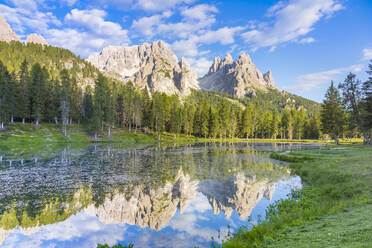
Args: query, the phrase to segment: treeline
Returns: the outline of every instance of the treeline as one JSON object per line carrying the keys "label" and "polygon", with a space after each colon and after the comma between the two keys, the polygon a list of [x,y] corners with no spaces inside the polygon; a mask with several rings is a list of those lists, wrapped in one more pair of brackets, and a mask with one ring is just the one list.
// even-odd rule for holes
{"label": "treeline", "polygon": [[256,103],[249,103],[246,107],[223,97],[212,97],[205,93],[205,97],[199,97],[197,101],[182,101],[177,95],[169,96],[163,93],[156,92],[150,96],[147,89],[138,89],[130,83],[126,84],[115,82],[99,74],[93,86],[86,86],[84,90],[78,86],[77,81],[73,74],[66,70],[61,71],[58,78],[53,78],[48,70],[37,63],[30,66],[25,60],[17,73],[10,73],[4,65],[0,62],[0,128],[4,129],[7,124],[15,121],[32,122],[37,126],[41,122],[52,122],[61,126],[62,132],[66,135],[66,127],[73,123],[81,123],[86,126],[89,133],[95,136],[104,133],[110,136],[112,128],[119,127],[134,131],[155,132],[159,134],[166,132],[214,138],[255,138],[316,139],[320,137],[320,118],[315,114],[308,114],[305,109],[286,108],[280,112],[265,108]]}
{"label": "treeline", "polygon": [[372,59],[367,72],[369,76],[368,81],[362,82],[353,73],[349,73],[344,81],[339,84],[337,89],[332,81],[326,93],[321,110],[321,120],[323,132],[330,135],[334,139],[336,144],[338,144],[339,137],[343,137],[347,136],[351,137],[359,136],[363,136],[365,142],[370,144],[372,135]]}

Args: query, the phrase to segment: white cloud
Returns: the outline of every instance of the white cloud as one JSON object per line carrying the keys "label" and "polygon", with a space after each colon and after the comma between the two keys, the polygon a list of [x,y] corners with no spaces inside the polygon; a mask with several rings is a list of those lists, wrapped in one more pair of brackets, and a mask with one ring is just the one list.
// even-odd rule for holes
{"label": "white cloud", "polygon": [[218,9],[215,6],[206,4],[201,4],[189,8],[185,8],[181,13],[183,17],[190,19],[202,21],[200,20],[206,20],[211,18],[210,13],[218,13]]}
{"label": "white cloud", "polygon": [[11,0],[10,2],[17,8],[19,8],[27,10],[33,11],[38,9],[38,2],[33,0]]}
{"label": "white cloud", "polygon": [[298,41],[298,43],[305,44],[316,42],[314,41],[316,40],[312,37],[306,37],[308,38],[303,38]]}
{"label": "white cloud", "polygon": [[18,228],[15,233],[10,235],[8,239],[3,244],[4,247],[27,247],[31,248],[42,247],[59,247],[60,242],[66,242],[65,246],[86,248],[94,247],[99,243],[106,243],[111,246],[115,244],[120,240],[122,240],[127,229],[125,225],[105,225],[100,222],[96,216],[88,216],[82,212],[72,216],[65,221],[54,224],[43,226],[35,233],[30,236],[21,237],[23,235],[15,235],[20,232]]}
{"label": "white cloud", "polygon": [[363,49],[363,60],[372,60],[372,49],[371,49],[365,48],[367,49]]}
{"label": "white cloud", "polygon": [[144,9],[142,10],[149,11],[159,11],[168,10],[175,7],[176,6],[182,4],[189,4],[195,1],[196,0],[137,0],[135,4],[135,8]]}
{"label": "white cloud", "polygon": [[71,6],[76,5],[74,4],[78,1],[76,0],[63,0],[63,2],[64,2],[69,6]]}
{"label": "white cloud", "polygon": [[134,21],[131,28],[144,35],[148,37],[152,37],[156,34],[155,29],[154,27],[159,26],[162,22],[164,18],[169,18],[172,14],[173,13],[169,11],[165,11],[164,13],[147,17],[144,17]]}
{"label": "white cloud", "polygon": [[190,57],[187,57],[186,59],[195,70],[197,73],[198,77],[201,77],[205,75],[208,71],[212,63],[212,61],[205,59],[207,58],[202,57],[198,59]]}
{"label": "white cloud", "polygon": [[194,57],[198,55],[199,54],[198,50],[198,46],[195,37],[193,37],[187,40],[178,40],[176,41],[172,44],[170,46],[174,51],[174,52],[180,56],[190,57]]}
{"label": "white cloud", "polygon": [[188,57],[194,57],[203,54],[199,52],[198,47],[202,44],[206,44],[219,43],[223,45],[233,44],[235,40],[234,38],[236,33],[243,29],[240,27],[236,27],[228,28],[230,27],[225,27],[217,30],[213,30],[203,31],[198,35],[190,35],[189,39],[182,40],[178,40],[171,44],[171,47],[178,55]]}
{"label": "white cloud", "polygon": [[82,10],[74,9],[64,17],[66,22],[74,25],[74,27],[82,27],[87,29],[93,34],[110,36],[114,35],[121,36],[125,39],[127,39],[127,31],[122,29],[122,27],[118,24],[113,22],[105,21],[103,17],[106,17],[106,12],[102,10],[95,9],[89,10]]}
{"label": "white cloud", "polygon": [[330,17],[334,13],[342,9],[344,7],[335,0],[291,0],[286,3],[282,2],[275,5],[268,10],[267,16],[271,17],[274,19],[272,23],[260,23],[256,29],[249,30],[249,31],[242,34],[242,36],[246,43],[250,45],[253,50],[263,47],[273,47],[279,44],[297,39],[302,36],[307,34],[314,29],[315,24],[322,19]]}
{"label": "white cloud", "polygon": [[215,6],[203,4],[202,5],[198,5],[188,8],[184,8],[181,12],[182,20],[176,23],[166,22],[166,19],[170,17],[173,13],[169,11],[166,11],[161,14],[158,14],[151,16],[144,17],[137,20],[133,21],[132,28],[135,31],[150,38],[151,38],[157,35],[168,35],[169,37],[182,38],[186,38],[194,34],[203,29],[209,28],[216,20],[214,15],[217,11]]}
{"label": "white cloud", "polygon": [[44,33],[46,32],[51,24],[54,25],[60,26],[61,22],[50,12],[42,12],[37,9],[37,5],[35,1],[28,1],[23,4],[22,5],[22,1],[14,1],[15,8],[0,4],[0,13],[5,17],[7,21],[11,26],[13,30],[17,32],[17,34],[23,36],[28,28],[33,32]]}
{"label": "white cloud", "polygon": [[214,31],[210,30],[200,36],[197,40],[197,42],[205,44],[209,44],[218,42],[223,45],[231,44],[235,41],[234,39],[235,33],[242,30],[242,27],[235,27],[231,28],[227,27],[225,27]]}
{"label": "white cloud", "polygon": [[65,16],[65,22],[73,27],[72,28],[56,29],[51,29],[46,33],[46,37],[49,43],[52,45],[66,48],[84,57],[86,57],[108,45],[128,45],[130,41],[128,35],[128,31],[124,29],[117,23],[106,21],[105,22],[106,12],[102,10],[93,9],[89,10],[82,10],[74,9]]}
{"label": "white cloud", "polygon": [[360,64],[361,65],[354,65],[347,67],[339,68],[331,70],[314,73],[309,74],[301,75],[296,78],[296,84],[286,88],[289,90],[295,90],[301,92],[305,92],[319,87],[324,84],[329,84],[332,80],[334,81],[339,79],[339,77],[348,72],[359,72],[364,69],[364,65]]}

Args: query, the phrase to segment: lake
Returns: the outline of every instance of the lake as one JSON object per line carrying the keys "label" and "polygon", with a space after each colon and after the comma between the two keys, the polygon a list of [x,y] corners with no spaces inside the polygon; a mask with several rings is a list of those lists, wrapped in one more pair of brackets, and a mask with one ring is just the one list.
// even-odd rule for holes
{"label": "lake", "polygon": [[35,158],[27,160],[7,155],[0,156],[0,247],[96,247],[97,243],[113,245],[119,243],[125,245],[132,243],[137,247],[209,247],[214,243],[218,244],[231,232],[237,231],[241,226],[252,227],[265,217],[265,210],[274,201],[286,198],[291,191],[302,187],[301,178],[290,175],[289,168],[275,160],[270,159],[268,151],[285,151],[293,149],[318,149],[318,145],[251,143],[240,143],[230,144],[201,144],[178,147],[151,147],[143,149],[125,149],[112,145],[98,145],[77,151],[71,151],[67,148],[62,151],[59,156],[48,159]]}

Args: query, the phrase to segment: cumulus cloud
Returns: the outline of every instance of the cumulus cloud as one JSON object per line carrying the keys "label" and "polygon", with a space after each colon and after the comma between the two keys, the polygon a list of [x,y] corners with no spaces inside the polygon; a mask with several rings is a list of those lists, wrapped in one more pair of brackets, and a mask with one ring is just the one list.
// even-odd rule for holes
{"label": "cumulus cloud", "polygon": [[179,22],[167,22],[167,18],[171,17],[173,13],[169,11],[166,11],[161,14],[158,14],[141,18],[137,20],[133,21],[132,28],[136,32],[151,38],[157,35],[166,35],[178,38],[185,38],[203,29],[209,28],[216,21],[215,18],[214,13],[217,13],[215,6],[204,4],[203,4],[183,9],[180,14],[183,19]]}
{"label": "cumulus cloud", "polygon": [[171,44],[171,48],[178,54],[181,56],[190,57],[201,55],[198,49],[200,45],[205,44],[219,43],[223,45],[233,44],[235,40],[234,38],[237,32],[241,31],[243,27],[236,27],[228,28],[230,27],[225,27],[217,30],[213,30],[203,31],[198,35],[192,35],[187,39],[182,40],[178,40]]}
{"label": "cumulus cloud", "polygon": [[363,60],[372,60],[372,49],[371,49],[365,48],[367,49],[363,49]]}
{"label": "cumulus cloud", "polygon": [[303,38],[298,41],[298,43],[305,44],[316,42],[314,41],[316,40],[312,37],[306,37],[308,38]]}
{"label": "cumulus cloud", "polygon": [[205,75],[208,71],[212,63],[212,61],[205,59],[207,58],[202,57],[200,58],[186,57],[186,59],[195,70],[197,73],[198,77],[201,77]]}
{"label": "cumulus cloud", "polygon": [[141,9],[147,11],[161,11],[170,9],[180,4],[189,4],[195,1],[196,0],[137,0],[135,3],[135,8]]}
{"label": "cumulus cloud", "polygon": [[324,84],[328,84],[333,80],[338,80],[340,76],[351,71],[352,72],[359,72],[363,70],[364,66],[365,65],[359,64],[361,65],[354,65],[347,67],[339,68],[326,71],[318,72],[309,74],[301,75],[296,78],[296,84],[286,88],[289,90],[295,90],[301,92],[305,92],[319,87]]}
{"label": "cumulus cloud", "polygon": [[16,32],[20,35],[24,35],[27,29],[29,29],[33,32],[45,33],[48,29],[50,25],[60,26],[61,22],[50,12],[43,12],[38,9],[37,2],[33,1],[25,1],[25,2],[16,0],[18,1],[13,1],[14,7],[10,7],[6,5],[0,4],[0,13],[5,17],[7,21]]}
{"label": "cumulus cloud", "polygon": [[[300,37],[305,35],[314,29],[314,25],[321,20],[329,17],[336,12],[342,9],[344,7],[336,0],[289,0],[287,3],[280,2],[269,9],[266,15],[273,20],[269,23],[261,23],[254,29],[252,29],[242,34],[242,38],[251,46],[253,50],[263,47],[274,47],[282,43],[290,41],[294,41]],[[312,41],[311,38],[303,41]]]}
{"label": "cumulus cloud", "polygon": [[156,34],[155,29],[154,27],[159,26],[162,22],[164,18],[169,18],[172,14],[173,13],[169,11],[165,11],[164,13],[147,17],[144,17],[137,20],[133,21],[131,28],[144,35],[148,37],[152,37]]}
{"label": "cumulus cloud", "polygon": [[78,1],[76,0],[63,0],[63,2],[64,2],[69,6],[71,6],[76,5],[74,4]]}
{"label": "cumulus cloud", "polygon": [[127,30],[125,30],[117,23],[105,21],[106,13],[105,11],[96,9],[84,10],[73,9],[72,11],[65,16],[65,23],[70,25],[70,28],[58,29],[52,29],[48,30],[46,37],[49,43],[53,45],[67,48],[76,53],[84,57],[86,57],[108,45],[128,45],[130,41]]}
{"label": "cumulus cloud", "polygon": [[[120,240],[122,240],[127,228],[125,225],[105,225],[100,222],[96,216],[89,216],[82,213],[70,217],[66,221],[50,225],[40,227],[38,231],[30,236],[14,235],[10,236],[3,244],[4,247],[27,247],[31,248],[42,247],[58,247],[62,244],[67,247],[79,247],[83,248],[94,247],[99,243],[106,243],[111,246],[115,244]],[[17,232],[19,235],[19,228]]]}

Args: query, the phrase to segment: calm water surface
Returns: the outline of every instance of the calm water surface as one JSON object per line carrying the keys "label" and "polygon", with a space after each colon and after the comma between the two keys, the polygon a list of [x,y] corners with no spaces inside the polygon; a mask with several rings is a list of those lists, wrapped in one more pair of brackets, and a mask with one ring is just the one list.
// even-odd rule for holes
{"label": "calm water surface", "polygon": [[291,176],[287,168],[276,161],[269,159],[267,151],[306,148],[311,149],[320,148],[315,145],[262,144],[204,144],[182,147],[135,149],[121,149],[112,145],[95,146],[79,151],[63,150],[59,156],[48,160],[36,159],[28,160],[7,156],[0,156],[0,247],[95,247],[99,243],[106,243],[110,245],[135,243],[135,247],[210,247],[213,240],[219,244],[229,231],[233,232],[242,226],[250,227],[265,217],[265,208],[276,200],[286,198],[288,193],[301,187],[301,179],[295,176]]}

